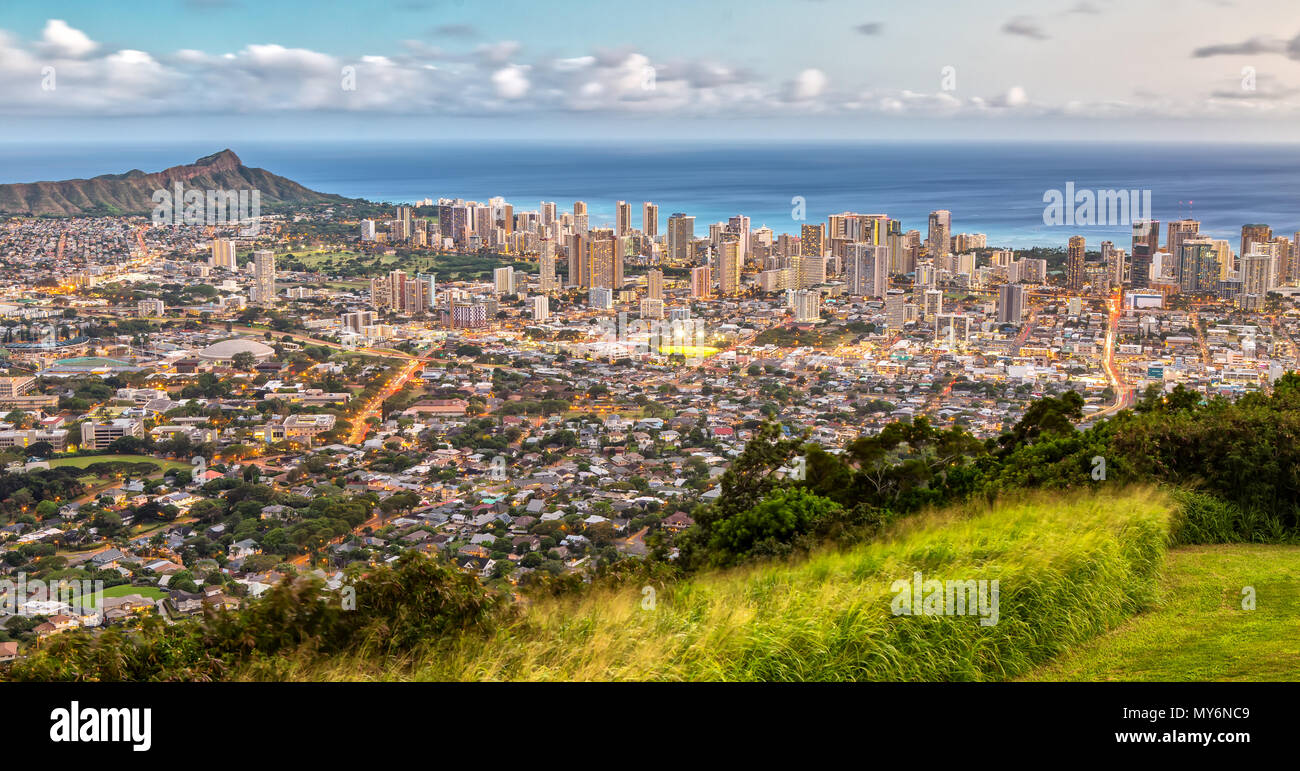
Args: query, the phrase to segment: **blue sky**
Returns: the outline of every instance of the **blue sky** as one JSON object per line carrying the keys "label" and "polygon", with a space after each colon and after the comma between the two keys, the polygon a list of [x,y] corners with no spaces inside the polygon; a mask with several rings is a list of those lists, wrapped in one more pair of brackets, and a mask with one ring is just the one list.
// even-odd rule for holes
{"label": "blue sky", "polygon": [[144,140],[171,135],[282,139],[309,134],[326,138],[519,137],[542,139],[691,138],[816,139],[821,138],[1290,140],[1300,108],[1300,10],[1292,0],[911,0],[904,2],[797,0],[609,2],[478,0],[266,0],[162,0],[130,5],[77,0],[7,1],[0,28],[0,141]]}

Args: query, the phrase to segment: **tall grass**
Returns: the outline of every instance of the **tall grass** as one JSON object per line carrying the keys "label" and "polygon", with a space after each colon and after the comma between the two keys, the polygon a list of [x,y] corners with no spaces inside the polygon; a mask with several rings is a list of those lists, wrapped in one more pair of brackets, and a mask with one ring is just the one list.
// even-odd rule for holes
{"label": "tall grass", "polygon": [[1176,544],[1270,543],[1275,544],[1296,543],[1300,538],[1287,524],[1282,516],[1244,507],[1203,492],[1187,489],[1178,489],[1173,492],[1178,511],[1171,528],[1171,539]]}
{"label": "tall grass", "polygon": [[[1015,677],[1077,643],[1113,627],[1151,603],[1169,535],[1172,505],[1167,495],[1147,488],[1123,492],[1069,497],[1028,496],[982,508],[961,508],[909,517],[875,542],[840,551],[822,551],[798,562],[751,565],[658,588],[653,609],[646,609],[646,594],[636,589],[599,591],[572,598],[539,602],[488,636],[466,636],[445,640],[401,662],[385,661],[362,651],[321,662],[287,662],[277,672],[245,672],[246,677],[291,677],[297,679],[792,681],[906,680],[953,681],[997,680]],[[977,616],[893,616],[891,582],[912,577],[914,570],[937,580],[997,579],[1000,583],[1000,622],[982,627]]]}

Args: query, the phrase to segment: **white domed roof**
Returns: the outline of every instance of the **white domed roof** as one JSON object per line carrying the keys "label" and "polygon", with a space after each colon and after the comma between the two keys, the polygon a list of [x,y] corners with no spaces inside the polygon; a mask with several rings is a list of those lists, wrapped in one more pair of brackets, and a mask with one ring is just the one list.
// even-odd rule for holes
{"label": "white domed roof", "polygon": [[259,360],[267,359],[274,355],[274,349],[256,340],[241,338],[236,338],[218,342],[198,352],[200,357],[209,360],[229,360],[239,353],[250,353]]}

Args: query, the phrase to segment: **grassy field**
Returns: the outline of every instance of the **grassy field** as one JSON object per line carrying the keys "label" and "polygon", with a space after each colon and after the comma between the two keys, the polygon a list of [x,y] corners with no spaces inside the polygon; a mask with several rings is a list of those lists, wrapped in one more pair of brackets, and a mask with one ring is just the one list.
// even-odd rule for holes
{"label": "grassy field", "polygon": [[128,584],[110,587],[99,593],[92,599],[86,602],[87,607],[97,607],[101,596],[105,598],[117,598],[132,595],[139,595],[154,602],[167,596],[166,592],[154,587],[133,586]]}
{"label": "grassy field", "polygon": [[67,466],[79,468],[84,468],[95,463],[108,462],[125,462],[129,463],[148,462],[157,465],[161,471],[184,468],[190,468],[189,464],[171,460],[155,458],[151,456],[110,454],[108,455],[82,456],[52,459],[49,461],[51,468]]}
{"label": "grassy field", "polygon": [[389,270],[398,268],[412,272],[438,272],[440,277],[448,280],[490,277],[493,268],[513,264],[521,271],[534,272],[528,262],[510,256],[490,257],[437,253],[426,253],[391,255],[369,255],[347,251],[291,251],[279,256],[286,259],[286,264],[293,264],[286,258],[290,253],[306,269],[315,271],[338,272],[364,263],[368,272],[377,275]]}
{"label": "grassy field", "polygon": [[[1027,675],[1029,680],[1131,680],[1154,681],[1220,680],[1300,680],[1300,546],[1244,545],[1187,546],[1170,552],[1157,606],[1110,632],[1084,644]],[[1255,589],[1255,610],[1242,609],[1244,587]]]}
{"label": "grassy field", "polygon": [[[279,673],[295,679],[793,681],[816,680],[1000,680],[1020,676],[1076,645],[1119,625],[1154,602],[1173,508],[1165,496],[1138,489],[1117,495],[1023,499],[989,508],[953,510],[910,518],[881,540],[840,551],[821,552],[796,563],[774,563],[709,574],[649,592],[642,587],[590,592],[573,600],[539,601],[491,638],[452,640],[409,662],[382,662],[363,650],[352,656]],[[895,580],[910,580],[916,571],[938,580],[999,580],[998,623],[985,627],[975,615],[894,615]]]}

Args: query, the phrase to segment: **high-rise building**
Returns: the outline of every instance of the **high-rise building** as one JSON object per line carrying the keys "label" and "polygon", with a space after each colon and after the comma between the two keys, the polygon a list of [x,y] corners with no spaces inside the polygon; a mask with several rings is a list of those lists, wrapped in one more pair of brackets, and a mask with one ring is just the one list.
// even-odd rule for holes
{"label": "high-rise building", "polygon": [[235,242],[230,239],[217,238],[213,240],[211,245],[212,251],[209,261],[209,267],[220,268],[234,272],[236,269],[236,259]]}
{"label": "high-rise building", "polygon": [[1255,244],[1270,242],[1273,238],[1271,227],[1266,224],[1246,224],[1241,227],[1241,241],[1239,254],[1244,255],[1251,253]]}
{"label": "high-rise building", "polygon": [[1263,307],[1265,297],[1271,288],[1273,257],[1269,252],[1254,251],[1241,257],[1241,273],[1242,288],[1241,305],[1248,310],[1257,310]]}
{"label": "high-rise building", "polygon": [[482,303],[471,303],[453,302],[451,306],[450,319],[452,326],[458,328],[480,328],[488,325],[488,317],[487,306]]}
{"label": "high-rise building", "polygon": [[674,213],[669,218],[667,225],[668,256],[671,261],[680,265],[690,264],[693,260],[693,250],[695,217],[681,213]]}
{"label": "high-rise building", "polygon": [[708,266],[700,266],[692,269],[691,274],[691,297],[697,299],[706,299],[712,297],[712,283],[711,268]]}
{"label": "high-rise building", "polygon": [[374,311],[356,311],[340,315],[340,323],[343,330],[357,334],[361,334],[364,327],[376,324],[376,315]]}
{"label": "high-rise building", "polygon": [[1159,250],[1159,220],[1138,220],[1133,223],[1130,266],[1128,283],[1135,288],[1144,288],[1149,286],[1151,277],[1151,267],[1154,256]]}
{"label": "high-rise building", "polygon": [[501,197],[493,197],[488,204],[491,214],[491,227],[494,231],[501,230],[503,235],[508,236],[513,232],[514,222],[513,205],[506,203]]}
{"label": "high-rise building", "polygon": [[1126,276],[1126,254],[1123,249],[1117,248],[1112,241],[1106,240],[1101,243],[1101,259],[1109,278],[1108,283],[1113,286],[1123,286]]}
{"label": "high-rise building", "polygon": [[582,201],[575,201],[573,208],[574,230],[579,233],[585,234],[589,229],[589,225],[587,204]]}
{"label": "high-rise building", "polygon": [[533,320],[541,322],[546,322],[549,318],[549,297],[546,295],[536,295],[530,299]]}
{"label": "high-rise building", "polygon": [[515,294],[515,274],[512,266],[506,266],[494,269],[494,286],[495,292],[499,295],[508,295]]}
{"label": "high-rise building", "polygon": [[586,264],[590,275],[584,285],[590,287],[604,287],[613,290],[621,288],[624,282],[623,265],[623,241],[610,229],[593,229],[588,232],[588,237],[582,240],[586,250]]}
{"label": "high-rise building", "polygon": [[1216,259],[1218,263],[1220,272],[1219,277],[1221,281],[1229,279],[1230,275],[1236,272],[1238,268],[1234,263],[1234,255],[1229,243],[1226,239],[1214,239],[1213,241],[1216,253]]}
{"label": "high-rise building", "polygon": [[421,280],[411,280],[404,283],[402,309],[408,314],[419,314],[428,312],[432,302],[429,283]]}
{"label": "high-rise building", "polygon": [[645,236],[653,241],[658,235],[658,206],[650,202],[643,202],[643,218],[642,231]]}
{"label": "high-rise building", "polygon": [[888,293],[885,298],[885,318],[887,330],[902,330],[906,322],[906,294],[900,290],[895,290]]}
{"label": "high-rise building", "polygon": [[390,271],[387,278],[388,287],[387,291],[388,307],[394,310],[404,310],[407,297],[408,274],[399,269]]}
{"label": "high-rise building", "polygon": [[751,235],[750,218],[744,215],[736,215],[729,218],[725,231],[729,237],[735,238],[739,245],[739,255],[742,262],[748,258],[750,251],[750,239]]}
{"label": "high-rise building", "polygon": [[250,299],[261,305],[268,306],[275,304],[276,299],[276,274],[274,252],[269,250],[258,250],[253,252],[254,276],[254,291],[255,297]]}
{"label": "high-rise building", "polygon": [[821,224],[810,225],[805,223],[801,228],[800,249],[801,256],[808,257],[820,257],[824,254],[825,244],[825,225]]}
{"label": "high-rise building", "polygon": [[589,287],[590,273],[587,263],[588,251],[587,243],[588,239],[586,233],[574,233],[569,235],[568,258],[568,273],[566,286],[571,287],[585,288]]}
{"label": "high-rise building", "polygon": [[1185,219],[1168,222],[1167,227],[1167,234],[1165,251],[1177,259],[1180,253],[1182,239],[1196,236],[1199,232],[1200,221]]}
{"label": "high-rise building", "polygon": [[739,240],[732,238],[727,238],[720,243],[717,258],[719,295],[725,296],[737,295],[740,291],[743,259]]}
{"label": "high-rise building", "polygon": [[662,299],[647,298],[643,298],[640,303],[640,316],[644,319],[662,319],[664,316],[664,303]]}
{"label": "high-rise building", "polygon": [[1041,284],[1045,282],[1047,272],[1045,259],[1024,258],[1018,262],[1019,268],[1018,282],[1028,284]]}
{"label": "high-rise building", "polygon": [[760,291],[765,293],[785,291],[794,288],[797,283],[797,276],[793,267],[764,270],[758,274],[758,283]]}
{"label": "high-rise building", "polygon": [[589,305],[595,309],[607,310],[613,308],[613,290],[607,287],[601,287],[597,286],[589,288],[588,295]]}
{"label": "high-rise building", "polygon": [[630,205],[625,201],[620,200],[616,202],[615,223],[615,227],[614,231],[616,236],[622,237],[630,234],[632,230]]}
{"label": "high-rise building", "polygon": [[997,308],[997,323],[1006,323],[1019,324],[1023,316],[1024,308],[1025,288],[1020,284],[1003,284],[999,289]]}
{"label": "high-rise building", "polygon": [[387,308],[392,306],[392,299],[388,277],[372,277],[370,280],[370,289],[371,305],[376,308]]}
{"label": "high-rise building", "polygon": [[821,295],[818,290],[793,290],[793,301],[792,306],[795,322],[812,322],[820,319],[821,301]]}
{"label": "high-rise building", "polygon": [[951,212],[947,210],[937,210],[931,212],[928,219],[928,232],[927,247],[932,257],[947,256],[951,251]]}
{"label": "high-rise building", "polygon": [[862,242],[851,244],[845,271],[848,293],[852,296],[882,298],[888,293],[889,263],[888,247]]}
{"label": "high-rise building", "polygon": [[827,279],[827,266],[828,258],[819,256],[802,256],[792,259],[797,289],[805,289],[826,283]]}
{"label": "high-rise building", "polygon": [[1181,291],[1186,293],[1209,294],[1217,292],[1220,271],[1217,259],[1217,251],[1213,239],[1201,237],[1186,237],[1181,241],[1177,267],[1177,281]]}
{"label": "high-rise building", "polygon": [[1081,236],[1072,236],[1068,242],[1066,269],[1066,288],[1071,291],[1081,291],[1085,283],[1085,238]]}
{"label": "high-rise building", "polygon": [[539,239],[539,276],[540,292],[551,292],[557,290],[556,268],[555,241],[550,237]]}
{"label": "high-rise building", "polygon": [[652,269],[647,272],[647,298],[651,299],[662,300],[663,296],[663,270]]}
{"label": "high-rise building", "polygon": [[1274,286],[1294,285],[1297,279],[1291,240],[1281,237],[1276,237],[1269,242],[1274,259]]}

